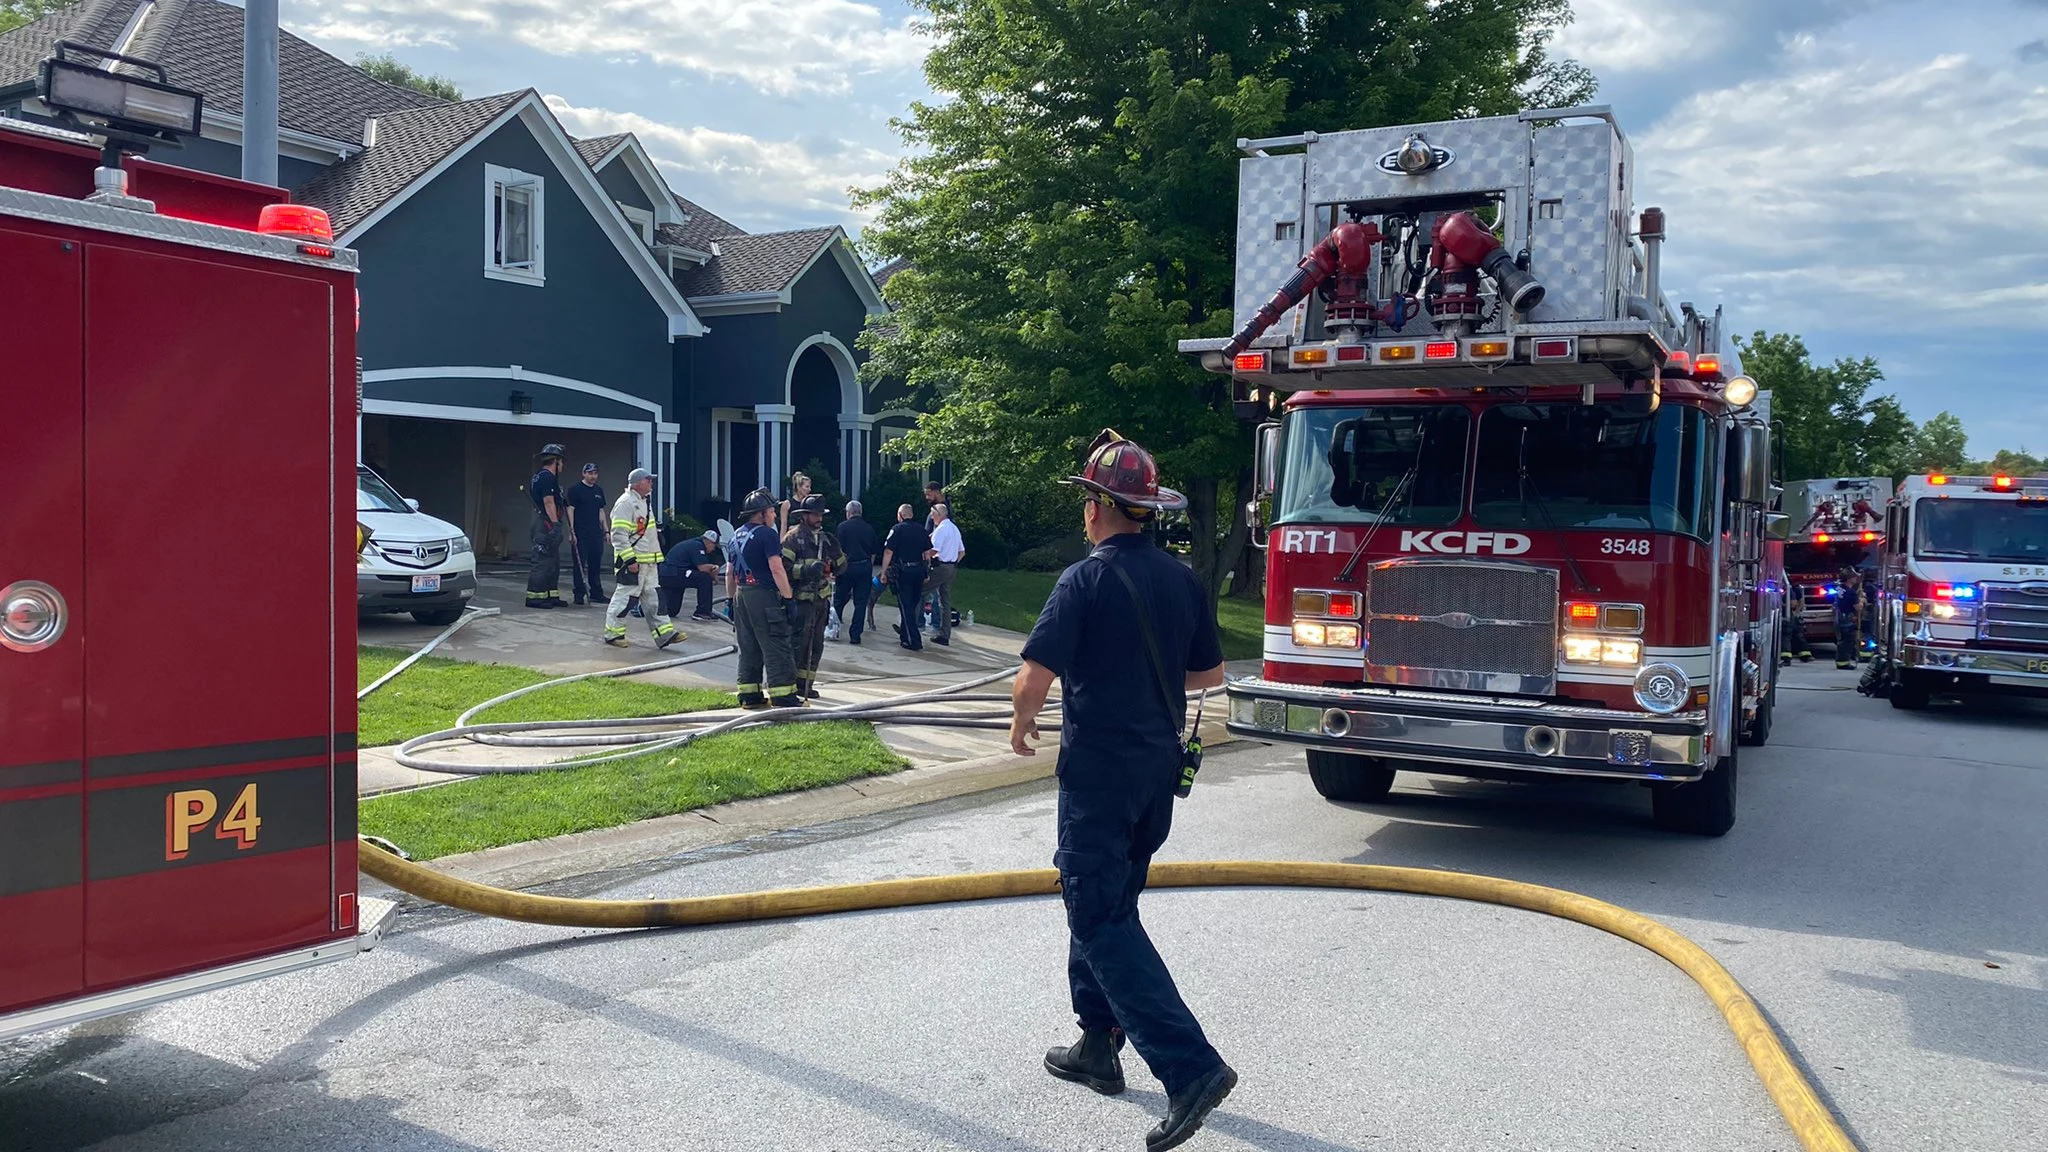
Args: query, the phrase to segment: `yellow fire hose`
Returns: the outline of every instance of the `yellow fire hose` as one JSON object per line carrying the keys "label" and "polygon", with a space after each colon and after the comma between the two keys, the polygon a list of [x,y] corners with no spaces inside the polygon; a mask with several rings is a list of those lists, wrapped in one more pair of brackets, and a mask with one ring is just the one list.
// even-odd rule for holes
{"label": "yellow fire hose", "polygon": [[[1218,861],[1152,864],[1148,882],[1151,887],[1322,887],[1410,893],[1498,904],[1569,919],[1629,940],[1662,956],[1693,978],[1719,1009],[1801,1146],[1808,1152],[1856,1152],[1855,1146],[1820,1100],[1751,999],[1732,976],[1703,949],[1673,929],[1640,914],[1572,892],[1503,879],[1437,870],[1343,863]],[[594,900],[535,895],[468,882],[406,860],[366,840],[359,856],[362,871],[396,888],[434,902],[496,918],[578,928],[639,928],[720,924],[931,904],[1057,894],[1057,871],[1042,869],[954,875],[676,899]]]}

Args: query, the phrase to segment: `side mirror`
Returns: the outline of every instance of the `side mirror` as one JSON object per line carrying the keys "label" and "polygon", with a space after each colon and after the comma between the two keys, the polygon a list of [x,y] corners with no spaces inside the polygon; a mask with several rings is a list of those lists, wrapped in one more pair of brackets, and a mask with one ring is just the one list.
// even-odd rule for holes
{"label": "side mirror", "polygon": [[414,498],[405,498],[405,502],[413,511],[418,512],[420,509],[420,501]]}
{"label": "side mirror", "polygon": [[1736,499],[1744,503],[1769,505],[1771,494],[1769,459],[1770,438],[1768,428],[1760,424],[1741,424],[1736,427],[1739,440],[1736,460],[1738,475],[1731,478]]}
{"label": "side mirror", "polygon": [[1267,533],[1262,508],[1262,500],[1256,499],[1247,503],[1244,510],[1245,520],[1249,535],[1249,542],[1256,548],[1263,549],[1267,547]]}
{"label": "side mirror", "polygon": [[1270,496],[1277,488],[1278,453],[1280,425],[1274,422],[1260,424],[1255,433],[1254,500]]}
{"label": "side mirror", "polygon": [[1767,513],[1764,517],[1763,531],[1767,538],[1780,541],[1788,540],[1791,533],[1791,516],[1781,513]]}

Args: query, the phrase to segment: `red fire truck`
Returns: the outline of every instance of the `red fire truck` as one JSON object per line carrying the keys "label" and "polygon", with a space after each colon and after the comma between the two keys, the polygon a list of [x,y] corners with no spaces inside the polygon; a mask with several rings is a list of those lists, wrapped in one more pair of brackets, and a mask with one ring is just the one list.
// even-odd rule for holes
{"label": "red fire truck", "polygon": [[[1789,607],[1803,641],[1835,644],[1835,608],[1843,568],[1865,571],[1867,587],[1874,588],[1878,555],[1883,543],[1883,513],[1893,493],[1890,477],[1834,477],[1789,482],[1786,486],[1785,509],[1789,517],[1790,534],[1786,543],[1785,563],[1793,594]],[[1867,618],[1863,632],[1867,644],[1874,633],[1873,620]],[[1855,654],[1837,654],[1838,658],[1855,659]]]}
{"label": "red fire truck", "polygon": [[1380,801],[1402,769],[1491,778],[1589,777],[1648,784],[1658,825],[1717,836],[1735,821],[1737,739],[1762,744],[1771,731],[1782,593],[1763,573],[1766,533],[1782,539],[1786,518],[1772,512],[1769,415],[1722,337],[1720,315],[1666,302],[1659,288],[1662,211],[1632,212],[1630,150],[1608,109],[1596,107],[1241,142],[1236,335],[1181,344],[1207,369],[1232,376],[1240,413],[1259,420],[1259,499],[1248,512],[1268,547],[1264,672],[1229,687],[1234,733],[1304,746],[1314,787],[1334,801]]}
{"label": "red fire truck", "polygon": [[[94,65],[71,86],[78,105],[107,113],[88,136],[0,118],[0,378],[7,405],[0,435],[9,498],[0,540],[0,1040],[356,954],[374,940],[387,903],[356,897],[353,426],[355,256],[323,235],[325,219],[285,203],[283,191],[124,157],[123,109],[146,125],[185,115],[197,131],[197,96]],[[229,517],[215,494],[225,467],[237,485]]]}
{"label": "red fire truck", "polygon": [[1881,662],[1876,687],[1897,709],[1922,710],[1934,695],[2048,695],[2048,477],[1929,475],[1906,477],[1886,509],[1878,641]]}

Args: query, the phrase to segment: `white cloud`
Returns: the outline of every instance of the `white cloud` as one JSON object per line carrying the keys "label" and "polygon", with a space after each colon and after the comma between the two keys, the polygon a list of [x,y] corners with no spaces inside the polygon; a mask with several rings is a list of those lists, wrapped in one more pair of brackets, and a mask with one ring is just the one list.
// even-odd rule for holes
{"label": "white cloud", "polygon": [[2039,253],[2048,248],[2048,223],[2037,210],[2048,171],[2048,88],[2017,66],[2009,50],[1996,56],[1942,55],[1904,66],[1871,60],[1831,66],[1794,53],[1780,75],[1691,96],[1637,143],[1639,203],[1661,203],[1670,213],[1672,238],[1666,252],[1668,294],[1728,305],[1735,328],[1896,330],[1935,326],[2012,328],[2048,324],[2048,287]]}
{"label": "white cloud", "polygon": [[895,164],[896,156],[856,142],[841,140],[766,140],[740,133],[666,124],[640,114],[574,106],[560,96],[549,95],[544,100],[573,135],[584,137],[632,131],[654,159],[675,191],[745,228],[781,228],[839,223],[854,227],[861,219],[849,206],[848,187],[878,185]]}
{"label": "white cloud", "polygon": [[519,0],[514,4],[485,0],[305,0],[293,14],[293,29],[320,42],[341,41],[382,48],[430,44],[449,49],[480,36],[500,36],[549,54],[612,61],[642,60],[741,82],[768,93],[845,92],[854,76],[919,67],[929,46],[907,20],[890,22],[875,5],[849,0],[602,0],[595,4],[569,0]]}
{"label": "white cloud", "polygon": [[1574,19],[1555,39],[1553,47],[1557,54],[1573,57],[1597,70],[1638,72],[1677,62],[1687,56],[1718,45],[1731,23],[1711,6],[1668,0],[1575,0],[1572,6]]}

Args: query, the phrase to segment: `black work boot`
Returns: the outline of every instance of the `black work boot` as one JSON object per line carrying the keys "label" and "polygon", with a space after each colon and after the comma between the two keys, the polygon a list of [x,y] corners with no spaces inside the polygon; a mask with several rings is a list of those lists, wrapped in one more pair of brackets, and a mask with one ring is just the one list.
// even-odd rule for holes
{"label": "black work boot", "polygon": [[1103,1095],[1116,1095],[1124,1090],[1125,1082],[1118,1054],[1126,1040],[1120,1028],[1105,1029],[1084,1029],[1080,1039],[1073,1045],[1048,1049],[1045,1058],[1045,1067],[1055,1077],[1085,1085]]}
{"label": "black work boot", "polygon": [[769,703],[775,708],[791,708],[802,707],[804,702],[801,696],[792,694],[773,697]]}
{"label": "black work boot", "polygon": [[738,694],[738,704],[741,709],[752,711],[764,710],[769,707],[766,697],[759,692]]}
{"label": "black work boot", "polygon": [[1146,1135],[1147,1152],[1163,1152],[1186,1141],[1201,1127],[1207,1116],[1229,1093],[1237,1083],[1237,1074],[1227,1064],[1219,1063],[1218,1067],[1170,1097],[1168,1117]]}

